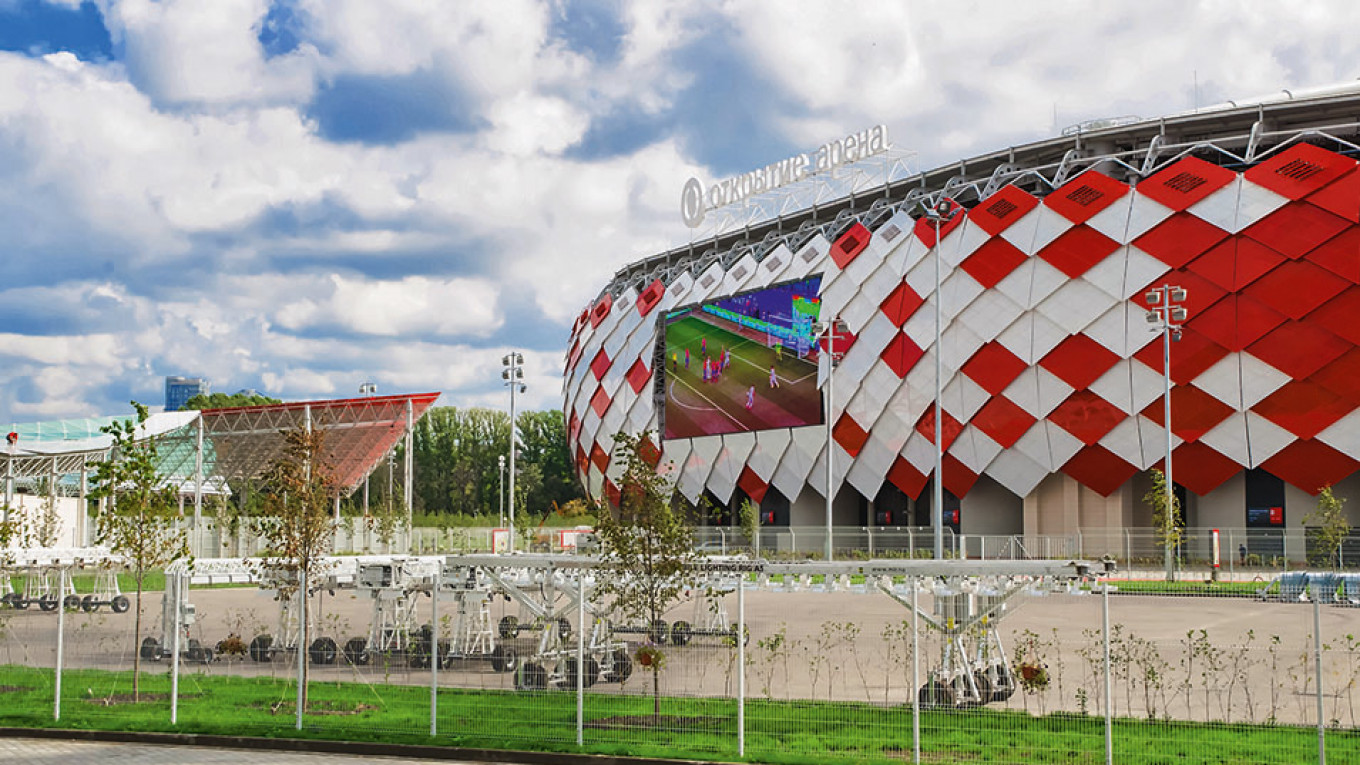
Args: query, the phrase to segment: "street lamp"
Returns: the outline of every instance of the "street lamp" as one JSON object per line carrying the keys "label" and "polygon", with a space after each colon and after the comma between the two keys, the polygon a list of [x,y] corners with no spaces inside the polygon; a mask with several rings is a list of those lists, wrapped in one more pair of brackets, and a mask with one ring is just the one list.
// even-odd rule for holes
{"label": "street lamp", "polygon": [[510,422],[511,426],[509,454],[509,535],[508,552],[514,552],[515,543],[514,536],[515,501],[515,461],[517,449],[517,431],[515,411],[515,396],[517,392],[522,393],[526,390],[523,380],[523,355],[517,351],[513,351],[502,358],[503,368],[502,374],[503,384],[510,388]]}
{"label": "street lamp", "polygon": [[941,226],[951,220],[960,209],[948,197],[942,197],[933,207],[921,202],[919,209],[922,217],[933,222],[935,255],[934,286],[935,307],[934,312],[935,382],[934,413],[934,438],[935,456],[931,514],[933,532],[934,558],[939,560],[944,558],[943,531],[943,417],[942,404],[943,388],[942,327],[943,318],[941,293],[942,281],[942,261]]}
{"label": "street lamp", "polygon": [[1172,525],[1175,521],[1174,513],[1175,503],[1172,461],[1171,387],[1170,352],[1171,342],[1181,339],[1182,328],[1187,316],[1186,309],[1181,305],[1187,298],[1187,291],[1179,286],[1165,284],[1148,291],[1144,296],[1149,308],[1146,318],[1153,330],[1163,334],[1164,405],[1165,449],[1165,506],[1163,523],[1164,527],[1164,561],[1167,581],[1173,580],[1173,551],[1170,542]]}
{"label": "street lamp", "polygon": [[825,555],[827,562],[833,559],[833,402],[834,395],[833,376],[837,354],[834,349],[835,332],[846,332],[846,325],[833,315],[829,321],[813,323],[812,330],[814,337],[824,337],[827,368],[825,407],[826,453]]}
{"label": "street lamp", "polygon": [[376,383],[369,381],[360,384],[359,391],[360,395],[366,397],[375,395],[378,389]]}

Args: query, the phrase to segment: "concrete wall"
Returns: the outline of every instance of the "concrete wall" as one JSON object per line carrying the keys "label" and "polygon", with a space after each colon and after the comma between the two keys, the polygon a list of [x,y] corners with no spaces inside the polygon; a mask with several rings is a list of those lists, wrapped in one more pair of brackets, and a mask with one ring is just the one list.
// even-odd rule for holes
{"label": "concrete wall", "polygon": [[1024,500],[985,475],[980,477],[968,494],[961,499],[960,533],[967,534],[1000,535],[1020,534],[1024,532]]}
{"label": "concrete wall", "polygon": [[[80,521],[81,503],[79,498],[59,497],[55,501],[56,525],[51,547],[77,547],[84,546],[86,540],[80,536],[88,524]],[[15,494],[10,519],[18,518],[20,525],[19,537],[12,542],[12,546],[40,546],[35,538],[37,527],[45,510],[46,497],[29,494]]]}

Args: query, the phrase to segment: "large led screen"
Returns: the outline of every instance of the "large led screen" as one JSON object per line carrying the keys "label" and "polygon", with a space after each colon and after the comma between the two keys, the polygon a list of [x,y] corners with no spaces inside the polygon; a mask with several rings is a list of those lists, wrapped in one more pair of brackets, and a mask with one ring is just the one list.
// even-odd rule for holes
{"label": "large led screen", "polygon": [[664,437],[669,439],[822,424],[822,396],[817,385],[817,351],[812,325],[818,320],[820,275],[672,311],[664,317]]}

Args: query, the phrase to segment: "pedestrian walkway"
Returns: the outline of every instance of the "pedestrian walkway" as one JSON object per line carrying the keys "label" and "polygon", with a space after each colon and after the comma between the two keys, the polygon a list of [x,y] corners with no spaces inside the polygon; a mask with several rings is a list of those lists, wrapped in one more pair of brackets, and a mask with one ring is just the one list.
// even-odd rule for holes
{"label": "pedestrian walkway", "polygon": [[469,761],[434,760],[317,753],[298,753],[257,750],[214,749],[205,747],[109,742],[67,741],[44,739],[0,738],[0,762],[4,765],[278,765],[319,765],[326,764],[355,765],[372,762],[376,765],[426,765],[433,762],[442,765],[472,765]]}

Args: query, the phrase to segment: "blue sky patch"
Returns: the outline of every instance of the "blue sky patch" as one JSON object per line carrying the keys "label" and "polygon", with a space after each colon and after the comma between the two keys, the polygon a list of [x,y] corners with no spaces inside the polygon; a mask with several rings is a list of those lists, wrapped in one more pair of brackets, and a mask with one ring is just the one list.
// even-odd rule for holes
{"label": "blue sky patch", "polygon": [[113,48],[109,33],[97,8],[89,1],[74,10],[45,3],[40,0],[18,0],[12,3],[0,3],[0,49],[38,55],[61,51],[69,51],[84,60],[108,59],[113,57]]}

